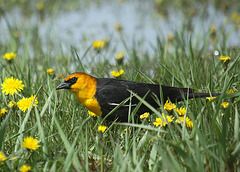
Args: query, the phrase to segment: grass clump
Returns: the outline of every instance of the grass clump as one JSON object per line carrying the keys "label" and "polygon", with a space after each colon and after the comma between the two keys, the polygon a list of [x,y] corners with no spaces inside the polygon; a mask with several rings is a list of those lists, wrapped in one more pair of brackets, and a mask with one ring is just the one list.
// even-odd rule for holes
{"label": "grass clump", "polygon": [[[186,33],[179,31],[169,40],[160,39],[160,34],[152,47],[153,53],[149,54],[140,44],[134,43],[129,47],[123,31],[119,37],[124,48],[124,56],[120,64],[115,57],[117,52],[114,44],[110,40],[107,46],[97,50],[93,48],[91,44],[81,52],[72,45],[71,52],[65,53],[62,48],[52,53],[52,41],[48,41],[47,49],[42,45],[40,37],[37,31],[37,25],[26,30],[17,30],[27,39],[23,41],[12,34],[9,41],[1,42],[0,51],[1,56],[0,65],[0,83],[4,84],[6,78],[15,78],[22,83],[15,85],[16,92],[7,95],[5,89],[14,89],[9,85],[4,88],[1,84],[0,103],[1,112],[0,119],[0,170],[5,171],[14,171],[25,168],[37,171],[149,171],[220,171],[236,171],[240,170],[239,113],[239,87],[240,49],[233,47],[226,47],[226,40],[217,43],[210,34],[194,42],[190,39],[186,39]],[[103,123],[101,118],[89,116],[87,110],[79,103],[75,97],[66,91],[57,92],[55,88],[68,74],[77,71],[86,72],[97,77],[113,77],[110,71],[122,71],[118,78],[141,82],[156,83],[171,86],[194,88],[198,92],[219,92],[223,95],[213,100],[201,99],[186,100],[177,104],[170,110],[161,104],[159,110],[153,109],[153,114],[143,116],[140,123]],[[7,53],[15,53],[15,57],[10,59],[2,58]],[[133,94],[139,99],[141,103],[152,108],[143,98]],[[221,60],[220,56],[231,57],[229,61]],[[218,55],[209,47],[217,47]],[[14,27],[9,25],[9,31],[13,34]],[[23,98],[26,102],[20,103]],[[31,138],[27,143],[26,138]]]}

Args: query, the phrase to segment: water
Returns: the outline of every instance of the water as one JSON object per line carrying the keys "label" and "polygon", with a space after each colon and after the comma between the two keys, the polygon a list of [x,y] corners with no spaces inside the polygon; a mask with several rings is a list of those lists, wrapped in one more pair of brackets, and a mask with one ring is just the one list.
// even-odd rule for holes
{"label": "water", "polygon": [[[114,1],[115,2],[103,2],[101,5],[91,4],[87,9],[81,8],[70,11],[64,11],[60,12],[54,16],[45,16],[44,22],[42,24],[38,15],[36,14],[31,15],[30,18],[25,18],[18,8],[16,8],[11,11],[7,12],[6,17],[11,25],[18,28],[22,28],[26,30],[34,26],[38,26],[39,33],[42,40],[43,48],[45,52],[49,52],[48,44],[49,40],[54,41],[55,51],[52,52],[59,52],[59,46],[64,53],[69,53],[72,46],[76,47],[79,51],[80,56],[90,46],[94,40],[101,40],[105,38],[111,39],[111,46],[116,52],[125,49],[118,33],[115,28],[116,22],[121,23],[123,29],[122,34],[130,50],[133,45],[133,41],[140,45],[139,49],[144,52],[153,53],[152,45],[156,45],[156,36],[160,37],[162,40],[166,40],[169,34],[180,32],[182,26],[186,20],[186,17],[179,11],[175,9],[169,9],[169,14],[167,18],[160,17],[153,9],[153,4],[148,1],[141,1],[141,4],[137,1],[131,1],[123,3],[119,3]],[[191,34],[193,44],[196,43],[199,38],[204,38],[207,34],[211,25],[212,25],[218,30],[223,27],[225,31],[229,36],[227,42],[227,46],[233,46],[240,47],[240,30],[236,31],[233,24],[226,24],[227,16],[210,5],[206,11],[208,15],[202,16],[194,16],[192,19],[192,33],[186,30],[185,39],[188,40]],[[3,42],[9,40],[10,36],[6,23],[2,17],[0,23],[1,32],[0,37],[0,41]],[[205,42],[198,43],[200,47]],[[219,38],[221,44],[221,34]],[[22,41],[26,40],[22,37]]]}

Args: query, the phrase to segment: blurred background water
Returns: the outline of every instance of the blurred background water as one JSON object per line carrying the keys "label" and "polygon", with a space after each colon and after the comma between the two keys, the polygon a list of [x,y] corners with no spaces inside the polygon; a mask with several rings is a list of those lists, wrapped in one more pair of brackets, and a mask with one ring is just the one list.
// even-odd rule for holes
{"label": "blurred background water", "polygon": [[[20,41],[26,41],[32,32],[38,32],[39,36],[39,41],[42,46],[43,51],[46,53],[69,53],[72,47],[76,48],[81,56],[87,48],[96,40],[110,39],[111,47],[114,51],[119,51],[136,46],[141,50],[150,54],[153,52],[157,41],[166,41],[176,34],[184,33],[183,39],[188,42],[191,38],[192,43],[201,48],[204,43],[204,38],[213,32],[217,38],[218,43],[208,48],[212,50],[217,48],[217,44],[221,44],[221,41],[227,39],[227,47],[240,47],[240,30],[231,18],[231,13],[224,13],[222,9],[216,8],[212,2],[205,6],[201,4],[197,5],[192,9],[188,6],[180,8],[172,7],[164,8],[161,1],[101,1],[101,2],[91,3],[82,5],[77,3],[72,3],[68,9],[58,8],[56,6],[54,12],[45,12],[49,4],[36,2],[30,14],[27,12],[29,7],[25,9],[21,7],[15,6],[9,10],[2,8],[2,14],[0,20],[0,42],[4,43],[10,41],[12,33],[19,37]],[[122,29],[121,33],[117,31],[116,27],[117,23]],[[60,6],[64,6],[63,2],[65,2],[67,7],[68,2],[63,1]],[[14,27],[16,31],[12,32]]]}

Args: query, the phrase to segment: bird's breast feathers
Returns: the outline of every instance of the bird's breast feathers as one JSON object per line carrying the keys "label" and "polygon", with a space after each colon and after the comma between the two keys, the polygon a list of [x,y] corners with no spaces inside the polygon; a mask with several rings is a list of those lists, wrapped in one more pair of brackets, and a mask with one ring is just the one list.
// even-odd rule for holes
{"label": "bird's breast feathers", "polygon": [[77,98],[89,111],[93,112],[98,116],[100,116],[102,114],[101,109],[101,108],[98,101],[97,100],[94,96],[90,97],[88,97],[82,96],[80,92],[76,92],[74,93]]}
{"label": "bird's breast feathers", "polygon": [[86,108],[92,112],[93,112],[98,116],[100,116],[102,114],[100,105],[99,104],[96,98],[94,97],[95,98],[87,99],[82,103]]}

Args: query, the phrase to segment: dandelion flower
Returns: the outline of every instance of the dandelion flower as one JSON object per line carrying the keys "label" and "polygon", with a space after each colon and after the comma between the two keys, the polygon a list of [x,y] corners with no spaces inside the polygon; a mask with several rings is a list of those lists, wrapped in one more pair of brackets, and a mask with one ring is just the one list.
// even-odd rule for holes
{"label": "dandelion flower", "polygon": [[107,126],[101,125],[99,127],[98,125],[98,130],[102,132],[103,134],[107,128]]}
{"label": "dandelion flower", "polygon": [[97,115],[95,113],[88,110],[88,114],[91,116],[96,117]]}
{"label": "dandelion flower", "polygon": [[212,24],[210,27],[210,32],[212,37],[215,37],[216,35],[216,29]]}
{"label": "dandelion flower", "polygon": [[23,90],[24,85],[23,85],[21,80],[16,79],[12,77],[10,78],[5,78],[3,84],[1,84],[2,93],[5,93],[7,96],[8,94],[12,95],[16,93],[21,92],[21,90]]}
{"label": "dandelion flower", "polygon": [[122,51],[118,52],[115,56],[115,58],[118,64],[122,64],[125,54],[124,51]]}
{"label": "dandelion flower", "polygon": [[174,40],[174,35],[170,34],[168,36],[168,41],[170,42]]}
{"label": "dandelion flower", "polygon": [[36,6],[37,8],[37,10],[42,11],[44,8],[44,3],[42,2],[38,2]]}
{"label": "dandelion flower", "polygon": [[161,135],[157,135],[159,136],[155,136],[151,138],[151,142],[153,142],[159,138],[161,138]]}
{"label": "dandelion flower", "polygon": [[221,56],[220,55],[219,60],[225,63],[227,63],[232,59],[228,56]]}
{"label": "dandelion flower", "polygon": [[10,101],[8,105],[9,109],[10,108],[17,105],[18,104],[14,101]]}
{"label": "dandelion flower", "polygon": [[120,33],[122,32],[122,27],[121,23],[117,22],[115,25],[115,29]]}
{"label": "dandelion flower", "polygon": [[16,37],[14,38],[18,38],[16,39],[20,38],[20,35],[19,30],[18,32],[17,30],[13,32],[13,35]]}
{"label": "dandelion flower", "polygon": [[211,101],[215,99],[217,97],[206,97],[207,100]]}
{"label": "dandelion flower", "polygon": [[0,153],[0,163],[3,164],[3,163],[6,159],[5,155],[1,152]]}
{"label": "dandelion flower", "polygon": [[22,144],[22,145],[23,148],[27,148],[29,150],[34,151],[32,150],[37,150],[40,146],[38,143],[38,139],[34,139],[34,138],[30,136],[25,138],[24,139],[24,140]]}
{"label": "dandelion flower", "polygon": [[236,90],[227,90],[227,94],[230,94],[236,92]]}
{"label": "dandelion flower", "polygon": [[157,127],[160,126],[160,127],[164,126],[164,128],[167,124],[167,122],[170,123],[172,122],[174,118],[172,116],[166,115],[166,116],[162,113],[163,120],[162,118],[156,118],[156,121],[152,123]]}
{"label": "dandelion flower", "polygon": [[[186,126],[190,129],[194,128],[193,127],[193,122],[189,119],[191,118],[186,117],[185,120]],[[175,123],[180,124],[184,122],[184,116],[180,116],[178,120],[177,118],[175,121]]]}
{"label": "dandelion flower", "polygon": [[145,114],[140,115],[140,119],[144,119],[149,117],[150,115],[150,113],[148,112],[143,113]]}
{"label": "dandelion flower", "polygon": [[[127,128],[125,128],[123,132],[124,132],[125,135],[127,131]],[[131,133],[131,131],[132,130],[128,129],[128,132]]]}
{"label": "dandelion flower", "polygon": [[180,124],[182,124],[180,123],[184,121],[184,116],[180,116],[178,120],[177,118],[175,121],[175,123]]}
{"label": "dandelion flower", "polygon": [[225,109],[229,106],[229,102],[223,102],[222,104],[221,102],[221,107]]}
{"label": "dandelion flower", "polygon": [[186,117],[185,122],[186,120],[186,124],[189,129],[192,129],[193,127],[193,122],[189,119],[191,118]]}
{"label": "dandelion flower", "polygon": [[1,117],[7,113],[8,113],[8,110],[4,108],[0,109],[0,117]]}
{"label": "dandelion flower", "polygon": [[168,111],[169,112],[170,112],[174,109],[176,109],[176,105],[172,103],[167,100],[165,104],[164,105],[164,109]]}
{"label": "dandelion flower", "polygon": [[124,51],[122,51],[118,52],[115,56],[116,60],[122,60],[123,59],[125,54]]}
{"label": "dandelion flower", "polygon": [[16,56],[16,54],[11,52],[12,53],[5,53],[3,57],[5,59],[9,61],[13,60]]}
{"label": "dandelion flower", "polygon": [[[35,96],[35,95],[30,96],[32,97],[27,98],[23,98],[17,102],[17,105],[20,110],[24,112],[27,110],[29,110],[32,104],[32,102],[33,104],[33,108],[35,105],[36,107],[38,103],[37,96],[36,99]],[[35,97],[35,101],[34,100],[34,99]],[[33,100],[34,102],[34,103],[33,102]]]}
{"label": "dandelion flower", "polygon": [[117,72],[115,71],[111,71],[111,75],[115,77],[118,77],[122,75],[123,73],[124,75],[124,70],[122,68],[121,70]]}
{"label": "dandelion flower", "polygon": [[103,41],[94,41],[92,45],[95,50],[99,50],[103,48],[104,48],[105,44],[105,42]]}
{"label": "dandelion flower", "polygon": [[156,118],[156,121],[152,123],[157,127],[160,125],[161,127],[162,123],[162,120],[163,122],[162,118]]}
{"label": "dandelion flower", "polygon": [[54,74],[55,72],[52,68],[48,68],[50,69],[46,69],[48,70],[46,71],[50,76]]}
{"label": "dandelion flower", "polygon": [[231,17],[235,23],[240,23],[240,16],[237,12],[233,12],[231,16]]}
{"label": "dandelion flower", "polygon": [[31,170],[31,166],[25,165],[24,165],[18,170],[21,172],[29,172],[27,171]]}
{"label": "dandelion flower", "polygon": [[177,107],[177,112],[179,116],[183,116],[186,112],[186,108],[182,108],[182,106],[179,110]]}

